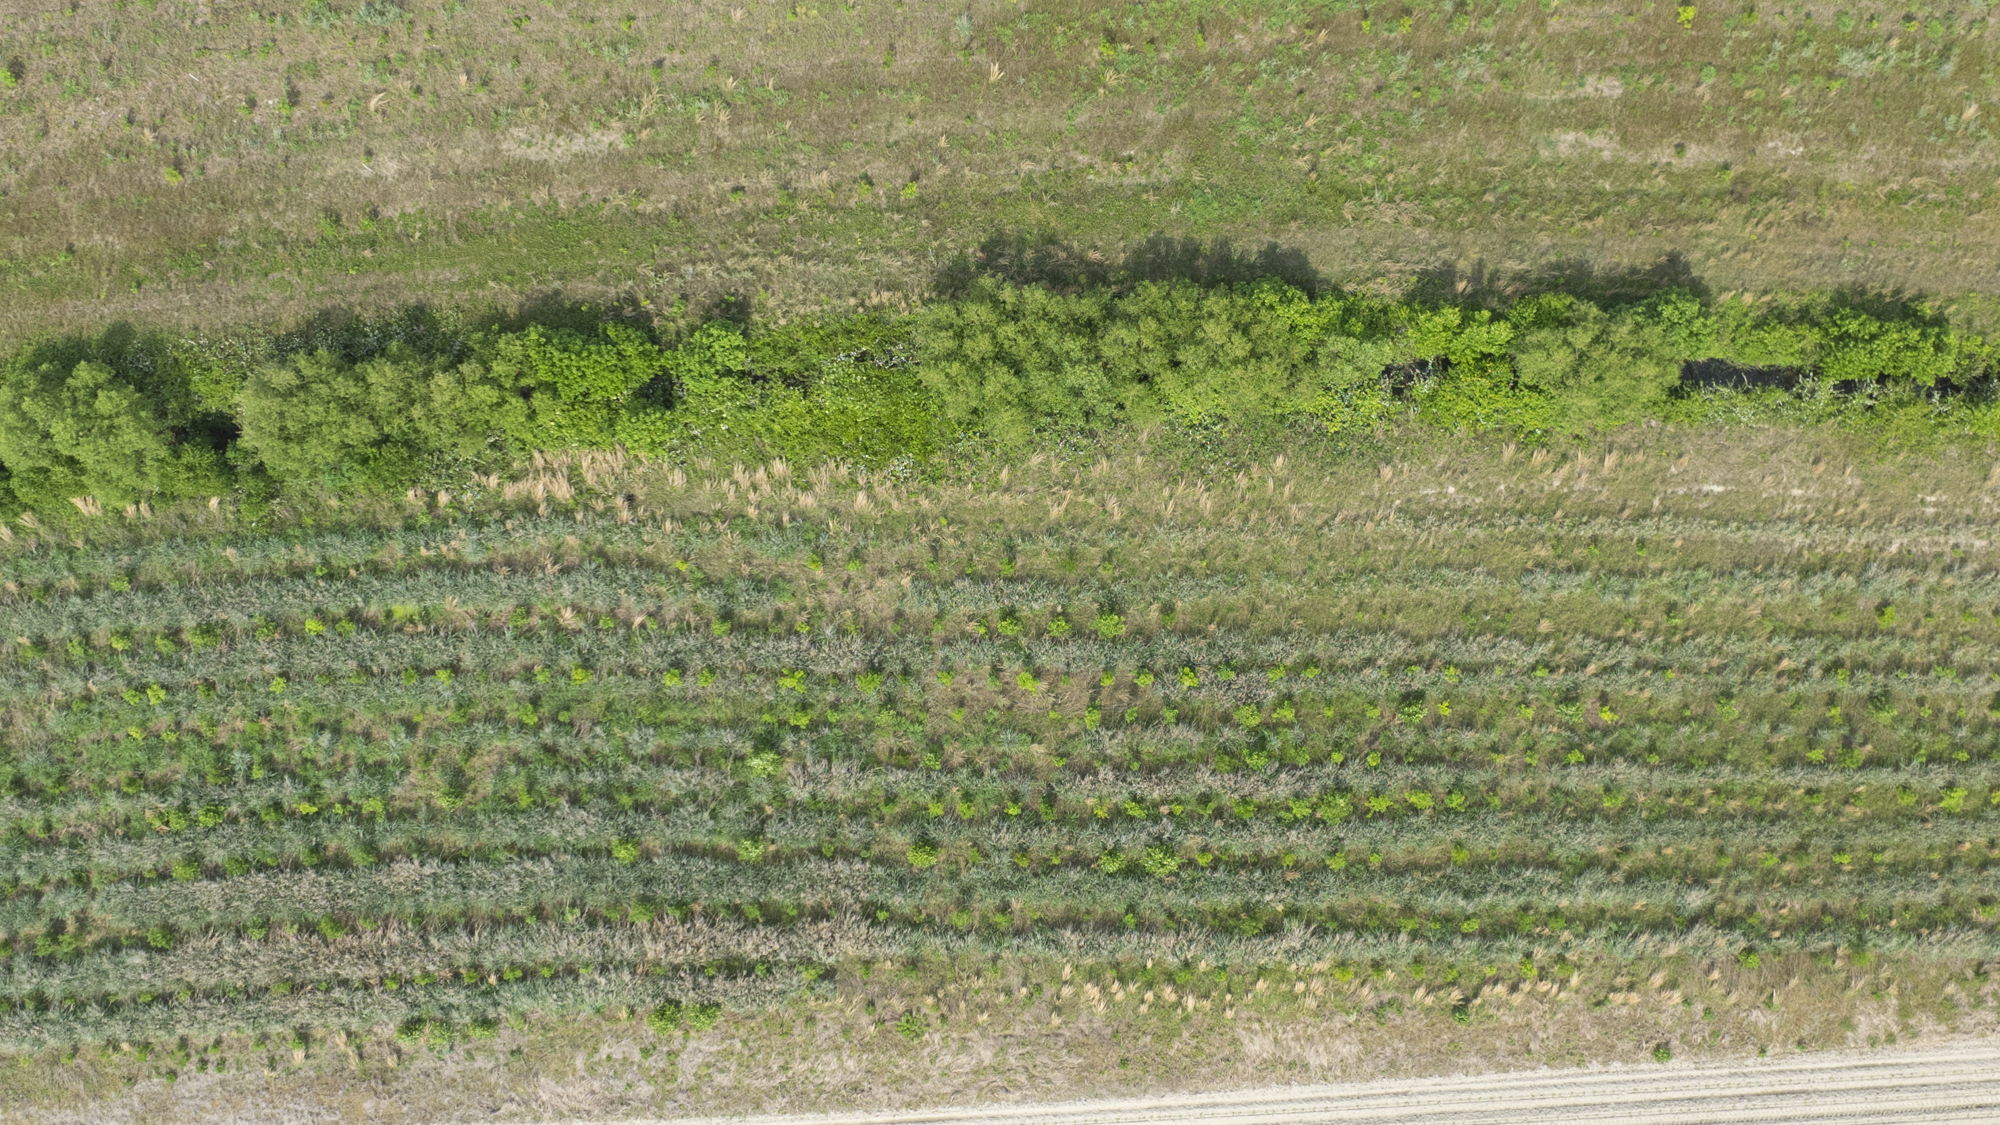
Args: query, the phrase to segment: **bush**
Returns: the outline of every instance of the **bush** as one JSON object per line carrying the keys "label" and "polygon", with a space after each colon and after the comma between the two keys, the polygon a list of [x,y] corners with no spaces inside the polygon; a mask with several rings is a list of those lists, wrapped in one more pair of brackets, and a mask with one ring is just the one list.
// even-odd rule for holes
{"label": "bush", "polygon": [[1816,327],[1816,369],[1823,378],[1837,382],[1895,382],[1930,387],[1961,372],[1968,357],[1964,340],[1944,326],[1885,322],[1854,309],[1838,310]]}
{"label": "bush", "polygon": [[[732,325],[711,322],[695,332],[682,346],[660,356],[658,366],[668,381],[666,396],[655,395],[653,402],[637,402],[618,420],[617,437],[625,445],[650,451],[664,449],[682,434],[697,439],[707,434],[726,444],[733,437],[741,441],[761,426],[760,399],[747,377],[747,353],[743,336]],[[672,412],[658,407],[673,406]]]}
{"label": "bush", "polygon": [[1125,420],[1148,421],[1157,413],[1148,397],[1124,394],[1139,388],[1121,385],[1101,361],[1096,342],[1104,331],[1111,295],[1102,291],[1076,296],[1061,296],[1038,286],[1023,287],[980,278],[960,300],[936,305],[924,313],[919,328],[923,380],[949,417],[966,430],[985,431],[1005,441],[1020,442],[1041,426],[1108,426]]}
{"label": "bush", "polygon": [[496,419],[517,450],[586,448],[608,448],[621,442],[644,449],[660,445],[657,426],[672,403],[657,381],[669,364],[659,348],[634,329],[617,323],[600,326],[596,338],[565,328],[549,330],[535,325],[523,332],[500,335],[482,350],[494,384],[512,391],[526,406]]}
{"label": "bush", "polygon": [[1662,405],[1669,390],[1678,383],[1683,361],[1701,357],[1685,350],[1696,335],[1687,313],[1700,310],[1692,298],[1677,292],[1611,315],[1588,302],[1556,294],[1518,303],[1508,316],[1518,335],[1512,350],[1518,385],[1555,399],[1554,420],[1564,429],[1573,432],[1613,428],[1639,419]]}
{"label": "bush", "polygon": [[685,1008],[684,1023],[689,1032],[701,1033],[711,1029],[718,1023],[721,1012],[720,1006],[716,1004],[701,1004]]}
{"label": "bush", "polygon": [[678,1029],[681,1025],[683,1017],[682,1009],[679,1004],[670,1002],[654,1009],[647,1014],[645,1021],[648,1027],[657,1034],[666,1035]]}
{"label": "bush", "polygon": [[937,446],[943,432],[931,394],[920,377],[910,349],[911,323],[866,315],[787,325],[750,335],[747,343],[751,378],[757,381],[768,420],[756,436],[793,457],[810,460],[851,459],[877,465],[900,457],[924,457]]}
{"label": "bush", "polygon": [[1323,391],[1312,356],[1339,310],[1335,302],[1316,303],[1296,289],[1272,281],[1233,289],[1203,289],[1190,285],[1145,284],[1116,302],[1100,343],[1102,360],[1136,420],[1145,421],[1163,414],[1195,425],[1213,419],[1292,414],[1308,410]]}
{"label": "bush", "polygon": [[11,472],[11,486],[24,504],[58,510],[75,497],[93,497],[104,504],[122,506],[160,491],[163,476],[175,483],[185,483],[169,468],[177,461],[166,427],[143,393],[103,363],[85,359],[66,369],[53,363],[11,366],[0,379],[0,459]]}
{"label": "bush", "polygon": [[256,369],[245,382],[237,402],[243,442],[281,482],[345,489],[376,490],[403,487],[450,463],[477,465],[498,455],[505,434],[524,432],[525,406],[489,368],[475,362],[436,366],[398,342],[379,357],[354,365],[325,350]]}

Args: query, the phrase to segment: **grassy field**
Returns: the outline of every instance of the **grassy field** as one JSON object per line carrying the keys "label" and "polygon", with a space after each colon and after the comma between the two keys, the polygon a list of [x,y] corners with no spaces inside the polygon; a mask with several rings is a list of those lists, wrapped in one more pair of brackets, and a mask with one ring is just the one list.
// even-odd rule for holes
{"label": "grassy field", "polygon": [[782,465],[645,465],[606,454],[554,459],[484,494],[347,505],[263,534],[200,507],[55,535],[16,530],[4,558],[7,936],[0,1028],[18,1120],[84,1119],[119,1106],[180,1119],[253,1106],[398,1102],[411,1118],[828,1107],[1239,1083],[1893,1043],[1992,1025],[1999,719],[1989,667],[2000,632],[1991,458],[1952,451],[1888,461],[1839,436],[1650,430],[1555,452],[1417,436],[1346,448],[1296,431],[1205,447],[1168,432],[1017,460],[957,460],[923,481]]}
{"label": "grassy field", "polygon": [[1990,321],[1995,229],[1979,182],[1993,168],[1991,30],[1982,8],[1430,2],[1372,9],[1344,2],[976,3],[961,7],[880,2],[607,4],[360,0],[91,0],[8,14],[0,27],[0,236],[7,336],[135,323],[206,329],[295,322],[329,310],[417,302],[503,306],[550,295],[654,309],[737,298],[779,318],[838,305],[902,306],[959,253],[1023,269],[1044,245],[1084,272],[1107,260],[1184,273],[1263,255],[1261,273],[1317,274],[1336,283],[1481,294],[1549,280],[1614,290],[1634,277],[1687,277],[1718,293],[1857,287],[1928,294],[1980,325]]}
{"label": "grassy field", "polygon": [[1878,1046],[1995,1029],[2000,847],[2000,450],[1996,450],[1993,87],[1986,8],[1694,4],[1179,2],[501,4],[486,0],[84,0],[0,15],[0,799],[0,1121],[573,1118],[909,1105]]}

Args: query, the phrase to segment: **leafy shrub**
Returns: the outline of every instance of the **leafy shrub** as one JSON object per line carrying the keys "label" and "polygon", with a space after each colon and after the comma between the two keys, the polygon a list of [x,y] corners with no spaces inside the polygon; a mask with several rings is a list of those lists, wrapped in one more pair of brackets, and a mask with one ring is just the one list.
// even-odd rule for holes
{"label": "leafy shrub", "polygon": [[398,342],[382,356],[353,365],[326,350],[257,369],[245,382],[237,403],[243,443],[281,480],[342,490],[396,488],[423,477],[434,466],[449,462],[475,462],[497,449],[504,434],[525,432],[523,403],[491,371],[476,362],[437,366]]}
{"label": "leafy shrub", "polygon": [[655,1008],[648,1013],[645,1018],[646,1025],[657,1034],[666,1035],[680,1028],[683,1021],[683,1009],[679,1004],[670,1002]]}
{"label": "leafy shrub", "polygon": [[1840,309],[1815,326],[1816,369],[1827,380],[1864,382],[1887,381],[1930,387],[1959,373],[1966,358],[1966,342],[1945,326],[1931,324],[1889,323],[1853,309]]}
{"label": "leafy shrub", "polygon": [[1517,334],[1513,352],[1518,384],[1556,399],[1560,426],[1573,431],[1606,429],[1634,421],[1664,401],[1667,391],[1679,382],[1682,361],[1700,357],[1685,350],[1695,337],[1688,325],[1689,314],[1700,309],[1691,296],[1677,292],[1611,315],[1588,302],[1562,295],[1548,295],[1520,302],[1508,313]]}
{"label": "leafy shrub", "polygon": [[1296,289],[1272,281],[1235,288],[1206,289],[1190,285],[1144,284],[1115,303],[1099,347],[1106,366],[1139,422],[1164,414],[1193,424],[1219,418],[1298,413],[1310,407],[1322,390],[1311,358],[1339,309],[1336,303],[1316,303]]}
{"label": "leafy shrub", "polygon": [[[668,366],[668,358],[638,331],[622,324],[605,324],[594,338],[567,328],[547,329],[533,325],[523,332],[498,336],[485,351],[491,380],[526,402],[524,410],[509,410],[496,418],[517,449],[608,448],[619,442],[643,449],[659,448],[666,435],[660,428],[672,403],[654,385]],[[692,352],[683,366],[694,366],[696,354],[706,356],[711,365],[728,362],[729,356],[713,357],[718,341],[706,336],[708,352]],[[740,359],[740,337],[734,355]]]}
{"label": "leafy shrub", "polygon": [[1129,385],[1123,387],[1101,361],[1094,342],[1103,334],[1110,298],[1105,292],[1063,297],[1038,286],[1018,286],[980,278],[960,300],[937,305],[922,314],[919,339],[923,352],[922,378],[949,417],[966,429],[986,431],[1005,441],[1020,442],[1041,426],[1108,426],[1129,418],[1145,422],[1156,415],[1149,400]]}
{"label": "leafy shrub", "polygon": [[158,491],[176,456],[165,425],[141,391],[104,364],[86,359],[65,370],[54,363],[11,366],[0,378],[0,460],[10,469],[13,491],[28,505],[54,510],[66,506],[72,497],[91,496],[105,504],[124,505]]}
{"label": "leafy shrub", "polygon": [[710,1003],[690,1006],[684,1009],[684,1025],[691,1032],[700,1033],[711,1029],[718,1023],[721,1013],[720,1005]]}
{"label": "leafy shrub", "polygon": [[631,415],[620,439],[634,448],[663,449],[673,443],[702,447],[719,456],[749,456],[763,449],[778,448],[791,457],[816,460],[851,459],[873,464],[928,452],[935,444],[938,427],[931,400],[907,355],[908,326],[867,315],[800,322],[744,335],[733,326],[712,322],[664,357],[676,393],[673,415],[647,415],[644,435]]}

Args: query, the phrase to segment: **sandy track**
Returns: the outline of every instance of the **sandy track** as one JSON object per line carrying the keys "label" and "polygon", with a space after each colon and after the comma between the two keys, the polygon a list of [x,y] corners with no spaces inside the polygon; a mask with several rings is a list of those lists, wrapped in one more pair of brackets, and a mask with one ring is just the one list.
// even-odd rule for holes
{"label": "sandy track", "polygon": [[1819,1053],[1725,1065],[1637,1067],[1599,1070],[1543,1071],[1482,1076],[1258,1089],[1209,1094],[862,1114],[725,1119],[733,1125],[1302,1125],[1319,1122],[1368,1122],[1407,1125],[1703,1125],[1818,1123],[1849,1125],[1896,1123],[2000,1122],[2000,1041],[1972,1041],[1911,1052]]}

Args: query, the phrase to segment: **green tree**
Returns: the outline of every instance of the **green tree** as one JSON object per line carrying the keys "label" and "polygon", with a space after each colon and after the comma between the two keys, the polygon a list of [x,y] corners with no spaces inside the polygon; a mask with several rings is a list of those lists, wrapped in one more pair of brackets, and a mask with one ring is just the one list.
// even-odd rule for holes
{"label": "green tree", "polygon": [[1334,310],[1319,307],[1301,291],[1274,281],[1225,289],[1146,283],[1114,303],[1110,320],[1099,338],[1103,361],[1134,422],[1164,412],[1185,422],[1200,423],[1211,419],[1294,414],[1309,409],[1324,389],[1313,358]]}
{"label": "green tree", "polygon": [[1657,300],[1609,314],[1590,302],[1553,293],[1518,303],[1508,315],[1517,335],[1512,349],[1519,386],[1547,394],[1556,401],[1556,424],[1572,432],[1606,429],[1637,420],[1663,405],[1667,392],[1678,383],[1687,348],[1699,337],[1698,323],[1689,319],[1685,300]]}
{"label": "green tree", "polygon": [[379,357],[353,365],[325,350],[256,369],[245,381],[237,403],[243,442],[281,482],[313,482],[336,490],[406,487],[442,463],[489,460],[501,454],[505,434],[521,429],[522,401],[488,368],[477,361],[438,366],[398,342]]}
{"label": "green tree", "polygon": [[621,424],[643,440],[645,434],[633,431],[628,414],[642,417],[667,405],[660,401],[647,401],[643,393],[666,368],[666,356],[639,331],[620,324],[605,324],[594,336],[563,328],[550,330],[535,325],[522,332],[499,335],[485,350],[492,375],[526,402],[526,410],[507,419],[508,432],[517,449],[609,448],[621,440]]}
{"label": "green tree", "polygon": [[962,299],[934,306],[923,314],[919,332],[922,377],[952,423],[1009,442],[1023,441],[1043,424],[1105,426],[1125,419],[1131,406],[1142,417],[1147,413],[1146,389],[1128,381],[1121,384],[1101,361],[1096,342],[1104,328],[1111,296],[1100,291],[1065,297],[1038,286],[1019,286],[980,278]]}
{"label": "green tree", "polygon": [[923,457],[936,447],[939,431],[937,403],[920,377],[910,349],[910,324],[869,313],[821,320],[801,320],[751,333],[746,339],[749,376],[760,391],[765,424],[758,436],[795,459],[847,459],[876,465],[903,456]]}
{"label": "green tree", "polygon": [[158,492],[162,471],[176,460],[167,428],[144,394],[104,363],[86,359],[67,369],[54,363],[11,367],[0,379],[0,459],[11,472],[11,486],[23,504],[57,510],[73,497],[93,497],[103,504],[121,506]]}
{"label": "green tree", "polygon": [[1960,372],[1968,352],[1964,341],[1948,327],[1904,321],[1886,321],[1860,311],[1843,309],[1834,311],[1817,325],[1814,365],[1821,376],[1832,381],[1897,382],[1929,387]]}
{"label": "green tree", "polygon": [[693,332],[681,346],[659,356],[655,369],[668,375],[673,414],[660,410],[629,410],[616,428],[623,443],[642,448],[658,448],[682,436],[716,445],[741,445],[761,435],[768,427],[761,388],[748,378],[748,353],[744,336],[734,325],[712,321]]}

